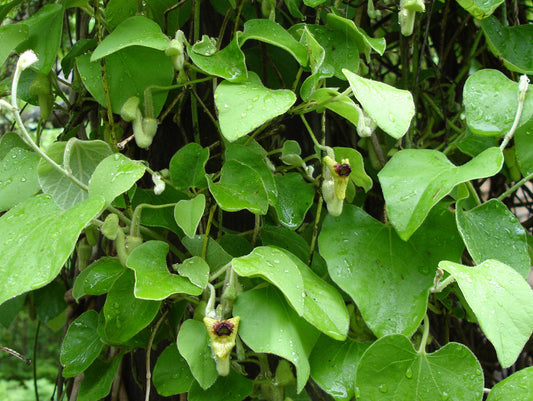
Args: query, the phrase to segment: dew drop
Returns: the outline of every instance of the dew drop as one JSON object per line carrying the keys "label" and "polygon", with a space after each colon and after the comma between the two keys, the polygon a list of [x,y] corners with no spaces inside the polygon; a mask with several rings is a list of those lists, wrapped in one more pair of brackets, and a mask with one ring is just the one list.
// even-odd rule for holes
{"label": "dew drop", "polygon": [[388,386],[385,384],[383,384],[378,387],[378,388],[381,393],[387,393],[388,391]]}
{"label": "dew drop", "polygon": [[413,377],[413,373],[411,369],[412,368],[408,368],[405,373],[405,376],[409,379],[411,379]]}

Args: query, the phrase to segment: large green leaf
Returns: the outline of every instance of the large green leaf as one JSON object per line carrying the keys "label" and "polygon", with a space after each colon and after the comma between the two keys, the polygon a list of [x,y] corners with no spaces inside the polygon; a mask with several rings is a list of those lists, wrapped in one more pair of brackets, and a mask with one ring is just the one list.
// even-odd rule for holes
{"label": "large green leaf", "polygon": [[27,199],[31,196],[38,192],[40,188],[37,175],[37,166],[39,162],[39,156],[32,152],[17,147],[11,149],[0,162],[0,211],[5,211],[12,207],[18,203]]}
{"label": "large green leaf", "polygon": [[363,78],[346,69],[342,69],[344,74],[348,80],[351,88],[355,96],[366,112],[376,123],[381,129],[391,136],[397,139],[401,138],[408,130],[415,112],[415,108],[413,98],[409,91],[398,89],[384,83]]}
{"label": "large green leaf", "polygon": [[[463,90],[463,102],[465,109],[466,121],[469,129],[475,134],[492,136],[503,135],[510,129],[513,124],[518,106],[518,83],[510,80],[504,74],[499,71],[490,69],[485,69],[477,72],[470,76],[465,83]],[[529,91],[526,95],[523,109],[521,117],[519,121],[519,127],[527,122],[533,115],[533,94]],[[497,102],[494,101],[494,94],[497,93]]]}
{"label": "large green leaf", "polygon": [[95,61],[114,53],[122,49],[132,46],[139,46],[164,51],[170,42],[170,40],[166,35],[162,33],[161,29],[157,23],[143,16],[134,16],[125,20],[112,31],[98,46],[93,53],[90,62]]}
{"label": "large green leaf", "polygon": [[[100,140],[86,141],[82,141],[72,137],[68,142],[56,142],[51,145],[47,152],[48,156],[57,163],[68,169],[72,174],[75,177],[84,184],[88,185],[90,179],[98,164],[104,159],[112,154],[112,152],[108,144]],[[39,177],[39,181],[43,192],[52,195],[57,205],[64,209],[70,208],[88,197],[87,191],[79,187],[71,180],[52,166],[46,160],[42,159],[39,164],[37,170]]]}
{"label": "large green leaf", "polygon": [[130,270],[126,269],[122,275],[116,280],[109,292],[104,305],[103,312],[105,319],[104,333],[106,338],[104,339],[114,344],[127,341],[144,328],[153,320],[159,310],[160,302],[137,299],[134,295],[134,283],[135,285],[134,273]]}
{"label": "large green leaf", "polygon": [[247,80],[240,83],[233,83],[226,81],[222,81],[218,86],[215,92],[215,104],[218,110],[220,126],[222,133],[227,140],[234,141],[250,132],[264,123],[284,113],[293,105],[296,100],[296,96],[291,90],[272,90],[263,86],[259,77],[255,73],[249,72]]}
{"label": "large green leaf", "polygon": [[89,182],[89,197],[99,196],[104,197],[107,206],[118,196],[131,188],[137,180],[143,176],[145,171],[145,166],[139,162],[132,160],[121,154],[117,153],[107,157],[98,164]]}
{"label": "large green leaf", "polygon": [[[187,48],[187,53],[196,66],[203,70],[206,74],[220,77],[231,82],[240,82],[246,80],[248,74],[246,66],[244,54],[238,45],[236,38],[223,49],[218,51],[215,46],[205,34],[201,42],[197,43],[193,46]],[[200,53],[196,50],[201,46],[202,50]]]}
{"label": "large green leaf", "polygon": [[171,396],[177,394],[186,393],[189,389],[194,380],[188,365],[184,358],[180,355],[175,342],[166,347],[158,358],[154,368],[152,376],[154,385],[158,393],[163,396]]}
{"label": "large green leaf", "polygon": [[32,16],[19,23],[28,27],[28,38],[19,44],[16,50],[19,54],[26,50],[30,49],[34,51],[39,60],[31,68],[46,75],[50,70],[57,56],[61,42],[61,35],[62,31],[64,10],[62,4],[47,4],[42,7]]}
{"label": "large green leaf", "polygon": [[135,283],[134,294],[136,298],[148,300],[162,300],[176,293],[184,293],[192,295],[201,295],[202,289],[192,283],[186,278],[169,272],[167,266],[166,258],[169,251],[169,246],[166,242],[160,241],[148,241],[138,246],[132,251],[127,260],[127,266],[135,272]]}
{"label": "large green leaf", "polygon": [[108,292],[116,280],[124,272],[124,267],[117,258],[107,257],[102,257],[87,267],[77,276],[73,286],[72,293],[73,297],[78,301],[83,295],[101,295]]}
{"label": "large green leaf", "polygon": [[481,19],[490,16],[499,5],[503,3],[503,0],[457,0],[457,3],[472,15],[476,18]]}
{"label": "large green leaf", "polygon": [[38,195],[16,206],[0,217],[0,230],[2,237],[0,244],[0,276],[4,279],[0,280],[0,304],[9,299],[23,293],[46,285],[55,278],[74,249],[80,233],[91,220],[98,215],[104,204],[101,197],[96,197],[87,200],[66,211],[60,210],[49,195]]}
{"label": "large green leaf", "polygon": [[319,238],[320,254],[325,258],[330,276],[339,287],[351,296],[356,303],[367,325],[378,337],[388,334],[402,333],[409,336],[415,331],[426,312],[427,299],[439,260],[453,255],[454,260],[459,260],[463,249],[462,242],[456,229],[453,215],[443,206],[435,209],[413,238],[407,242],[402,241],[390,226],[384,225],[353,205],[345,205],[343,213],[339,217],[326,216]]}
{"label": "large green leaf", "polygon": [[321,335],[318,340],[310,356],[309,361],[311,368],[311,376],[316,383],[325,391],[339,401],[348,401],[354,396],[355,378],[356,372],[361,356],[371,343],[358,343],[349,338],[345,342],[336,341],[326,336]]}
{"label": "large green leaf", "polygon": [[532,394],[531,389],[533,389],[533,367],[527,367],[515,373],[498,383],[492,388],[486,401],[508,401],[513,400],[520,401],[530,400]]}
{"label": "large green leaf", "polygon": [[496,259],[512,267],[525,278],[529,275],[531,263],[527,243],[527,233],[514,214],[510,212],[503,203],[495,199],[492,199],[473,209],[466,211],[458,204],[456,212],[457,225],[474,263],[479,264],[488,259]]}
{"label": "large green leaf", "polygon": [[[171,59],[159,50],[140,46],[131,46],[120,50],[106,57],[105,62],[111,107],[114,113],[118,114],[126,100],[136,95],[139,99],[144,99],[145,89],[151,86],[168,87],[174,79],[174,69]],[[84,85],[91,94],[103,107],[107,107],[107,103],[103,83],[100,61],[90,61],[91,55],[86,54],[76,58],[76,64]],[[168,94],[168,90],[151,90],[154,116],[158,115],[162,109]],[[141,111],[146,111],[144,102],[142,100],[140,105]]]}
{"label": "large green leaf", "polygon": [[245,291],[236,300],[233,311],[235,316],[240,316],[239,334],[242,340],[255,352],[271,353],[287,359],[295,365],[297,374],[297,391],[301,391],[307,382],[310,372],[308,357],[318,337],[319,333],[308,323],[297,315],[294,311],[286,302],[282,294],[272,287]]}
{"label": "large green leaf", "polygon": [[516,130],[514,137],[516,156],[517,162],[521,172],[525,177],[533,173],[533,119]]}
{"label": "large green leaf", "polygon": [[282,48],[291,54],[298,62],[302,66],[307,66],[307,52],[305,47],[295,39],[280,25],[275,22],[268,19],[252,19],[245,22],[243,33],[238,37],[241,48],[247,40],[254,39]]}
{"label": "large green leaf", "polygon": [[238,258],[233,259],[232,264],[233,268],[238,275],[246,277],[261,277],[274,285],[280,289],[294,309],[300,316],[304,314],[304,303],[305,299],[304,286],[304,282],[298,266],[294,263],[290,256],[281,250],[273,247],[266,247],[257,247],[248,255]]}
{"label": "large green leaf", "polygon": [[64,338],[61,346],[60,359],[61,363],[64,367],[62,373],[64,377],[72,377],[86,370],[100,354],[104,344],[101,342],[97,332],[98,320],[98,313],[92,309],[84,313],[71,323]]}
{"label": "large green leaf", "polygon": [[265,189],[261,176],[252,168],[235,160],[228,160],[222,167],[220,180],[215,183],[207,175],[209,190],[222,210],[231,212],[246,209],[255,214],[266,214],[268,207],[268,195]]}
{"label": "large green leaf", "polygon": [[80,401],[92,401],[104,398],[110,391],[122,359],[122,355],[118,355],[109,361],[104,361],[100,359],[95,360],[93,364],[85,371],[82,383],[81,382],[77,400]]}
{"label": "large green leaf", "polygon": [[203,148],[199,145],[195,143],[191,143],[186,145],[176,152],[171,159],[169,166],[171,180],[176,187],[181,190],[185,190],[191,187],[203,188],[207,187],[207,183],[205,179],[205,165],[209,157],[209,148]]}
{"label": "large green leaf", "polygon": [[391,400],[458,400],[481,401],[483,394],[483,373],[480,365],[474,354],[464,345],[451,342],[433,353],[428,354],[423,351],[416,351],[408,338],[402,335],[391,335],[382,338],[373,343],[362,356],[357,369],[355,394],[358,401],[378,400],[382,401]]}
{"label": "large green leaf", "polygon": [[188,237],[192,238],[196,233],[197,228],[203,215],[205,208],[205,195],[199,193],[195,198],[188,200],[180,200],[174,208],[174,217],[178,225]]}
{"label": "large green leaf", "polygon": [[315,190],[312,184],[306,182],[299,173],[288,173],[282,176],[275,176],[275,180],[278,190],[278,194],[273,203],[275,209],[282,225],[292,229],[298,228],[303,222],[307,212],[312,205],[315,194]]}
{"label": "large green leaf", "polygon": [[204,324],[198,320],[189,319],[182,323],[177,338],[177,346],[180,353],[187,362],[194,377],[203,389],[209,388],[219,378],[216,368],[215,361],[212,355],[212,351],[209,345],[209,341],[207,331]]}
{"label": "large green leaf", "polygon": [[385,198],[388,217],[401,238],[407,240],[423,222],[431,208],[447,195],[458,184],[479,178],[489,177],[499,172],[503,163],[503,154],[499,148],[495,147],[486,150],[465,164],[457,167],[450,162],[443,153],[428,149],[413,149],[401,150],[395,154],[378,174]]}
{"label": "large green leaf", "polygon": [[[533,24],[528,24],[513,26],[503,26],[496,17],[492,16],[481,21],[480,24],[490,49],[499,59],[503,60],[504,64],[509,70],[524,74],[533,74],[533,50],[529,44],[533,43]],[[499,5],[502,1],[496,0]]]}
{"label": "large green leaf", "polygon": [[244,399],[252,393],[254,381],[246,378],[234,370],[230,370],[229,376],[220,376],[214,384],[209,388],[205,390],[196,382],[193,383],[188,393],[188,401],[240,401]]}
{"label": "large green leaf", "polygon": [[0,66],[4,63],[11,52],[22,42],[27,38],[29,34],[29,30],[28,26],[21,23],[17,24],[6,25],[0,26],[0,41],[2,42],[2,46],[0,49]]}
{"label": "large green leaf", "polygon": [[505,369],[514,363],[533,331],[533,294],[529,285],[522,276],[512,268],[496,260],[488,260],[474,267],[446,261],[439,262],[439,267],[448,272],[455,278],[465,299],[477,318],[484,333],[494,346],[500,363]]}

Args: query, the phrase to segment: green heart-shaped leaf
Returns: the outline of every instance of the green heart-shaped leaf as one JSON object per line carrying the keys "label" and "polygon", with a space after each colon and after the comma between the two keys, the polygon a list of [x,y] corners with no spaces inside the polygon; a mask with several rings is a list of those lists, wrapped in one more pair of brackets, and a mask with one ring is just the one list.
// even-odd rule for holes
{"label": "green heart-shaped leaf", "polygon": [[198,194],[195,198],[188,200],[180,200],[176,205],[174,209],[174,216],[177,224],[184,232],[190,238],[194,237],[196,230],[205,210],[205,196],[202,194]]}
{"label": "green heart-shaped leaf", "polygon": [[185,359],[180,355],[176,345],[173,343],[166,347],[158,358],[152,375],[154,386],[159,394],[166,397],[187,392],[194,381],[194,378]]}
{"label": "green heart-shaped leaf", "polygon": [[250,290],[243,293],[236,300],[233,311],[235,316],[240,316],[239,334],[242,340],[255,352],[263,352],[275,354],[288,360],[295,365],[297,374],[297,387],[298,393],[302,390],[308,379],[310,371],[308,357],[318,337],[319,333],[308,323],[297,315],[289,306],[281,293],[272,287]]}
{"label": "green heart-shaped leaf", "polygon": [[430,214],[428,220],[408,242],[402,241],[390,226],[384,225],[353,205],[345,205],[343,213],[339,217],[326,216],[319,238],[320,254],[326,259],[330,278],[355,301],[367,325],[378,337],[388,334],[401,333],[409,336],[415,331],[426,312],[428,294],[433,281],[438,262],[452,253],[458,261],[463,249],[463,245],[455,226],[453,215],[443,205]]}
{"label": "green heart-shaped leaf", "polygon": [[407,240],[423,222],[431,208],[447,195],[456,185],[473,179],[489,177],[499,172],[503,164],[503,153],[497,146],[486,150],[465,164],[457,167],[450,162],[443,153],[428,149],[413,149],[401,150],[395,154],[378,174],[385,198],[388,217],[402,239]]}
{"label": "green heart-shaped leaf", "polygon": [[118,259],[109,257],[102,257],[84,269],[76,278],[72,291],[73,297],[78,301],[82,296],[87,294],[92,295],[101,295],[108,292],[117,278],[123,273],[124,268]]}
{"label": "green heart-shaped leaf", "polygon": [[62,373],[64,377],[72,377],[86,370],[98,356],[104,345],[101,341],[97,332],[98,320],[98,313],[92,309],[84,313],[71,323],[61,345],[60,360],[64,368]]}
{"label": "green heart-shaped leaf", "polygon": [[199,145],[195,143],[191,143],[186,145],[176,152],[170,161],[169,168],[171,180],[176,187],[181,190],[185,190],[191,187],[204,188],[208,185],[205,178],[205,165],[209,157],[209,148],[203,148]]}
{"label": "green heart-shaped leaf", "polygon": [[166,258],[169,251],[169,245],[162,241],[148,241],[135,248],[128,257],[126,265],[135,272],[135,286],[134,293],[136,298],[148,300],[162,300],[176,293],[184,293],[192,295],[201,295],[202,289],[192,283],[186,278],[169,272],[167,266]]}
{"label": "green heart-shaped leaf", "polygon": [[533,387],[533,367],[527,367],[515,373],[498,383],[492,388],[488,396],[487,401],[498,401],[521,400],[528,400],[531,396],[531,390]]}
{"label": "green heart-shaped leaf", "polygon": [[107,56],[127,47],[134,46],[140,46],[155,49],[162,51],[166,49],[170,41],[166,35],[162,33],[160,26],[152,20],[142,16],[134,16],[125,20],[119,25],[108,35],[104,39],[98,46],[93,53],[91,57],[91,62],[98,60],[103,57]]}
{"label": "green heart-shaped leaf", "polygon": [[13,208],[0,217],[0,230],[2,237],[0,244],[0,274],[3,278],[0,282],[0,304],[7,300],[23,293],[46,285],[56,277],[73,251],[82,230],[90,221],[98,215],[104,206],[103,200],[100,196],[88,199],[63,212],[55,203],[49,195],[40,195],[31,198]]}
{"label": "green heart-shaped leaf", "polygon": [[477,318],[484,333],[494,346],[501,365],[505,368],[513,364],[516,360],[533,331],[533,294],[529,285],[521,275],[512,268],[496,260],[488,260],[474,267],[446,261],[439,262],[439,267],[451,274],[457,282],[465,299]]}
{"label": "green heart-shaped leaf", "polygon": [[275,176],[275,181],[278,188],[278,194],[273,204],[282,225],[294,229],[298,228],[303,222],[307,212],[312,205],[315,194],[314,188],[311,184],[307,183],[299,173],[288,173],[282,176]]}
{"label": "green heart-shaped leaf", "polygon": [[[495,136],[504,134],[510,129],[513,124],[518,106],[518,83],[511,80],[498,70],[485,69],[477,72],[470,76],[465,83],[463,90],[463,103],[465,107],[466,121],[469,129],[474,133],[480,135]],[[530,92],[526,94],[523,110],[519,122],[519,127],[526,123],[533,115],[533,94]],[[494,93],[498,94],[497,102],[495,102]]]}
{"label": "green heart-shaped leaf", "polygon": [[415,350],[408,338],[402,335],[391,335],[382,338],[373,343],[362,356],[357,369],[355,394],[358,401],[381,400],[462,400],[481,401],[483,393],[483,374],[480,364],[472,352],[464,345],[457,343],[449,343],[435,352],[430,354]]}
{"label": "green heart-shaped leaf", "polygon": [[348,80],[353,93],[366,112],[376,123],[381,129],[394,138],[399,139],[407,132],[415,112],[415,108],[413,98],[409,91],[398,89],[384,83],[363,78],[346,69],[342,69],[344,74]]}
{"label": "green heart-shaped leaf", "polygon": [[478,264],[488,259],[496,259],[512,267],[525,278],[529,275],[531,263],[527,243],[527,233],[515,215],[509,211],[505,205],[496,199],[492,199],[468,211],[463,211],[460,203],[456,209],[456,215],[457,225],[469,252],[473,259],[474,263]]}
{"label": "green heart-shaped leaf", "polygon": [[255,73],[249,72],[247,80],[240,83],[233,83],[226,81],[222,81],[217,88],[215,92],[215,104],[218,111],[221,131],[225,138],[231,142],[247,134],[264,123],[284,113],[293,105],[296,100],[296,96],[291,90],[272,90],[263,86],[259,77]]}

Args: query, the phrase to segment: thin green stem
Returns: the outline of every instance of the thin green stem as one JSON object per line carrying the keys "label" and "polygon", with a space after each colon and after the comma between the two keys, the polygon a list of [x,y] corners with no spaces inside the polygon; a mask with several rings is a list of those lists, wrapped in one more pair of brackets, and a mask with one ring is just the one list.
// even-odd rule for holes
{"label": "thin green stem", "polygon": [[204,236],[204,240],[202,248],[202,253],[201,257],[205,260],[207,251],[207,248],[210,230],[212,225],[214,213],[216,209],[217,205],[215,204],[211,206],[210,210],[207,224],[206,229]]}
{"label": "thin green stem", "polygon": [[511,128],[504,138],[499,148],[503,151],[509,142],[512,138],[515,132],[518,127],[519,121],[521,117],[524,105],[526,92],[527,92],[529,81],[527,75],[522,75],[520,78],[518,88],[518,105],[513,124]]}
{"label": "thin green stem", "polygon": [[35,401],[39,401],[39,397],[37,381],[37,345],[41,322],[38,320],[34,339],[33,350],[33,380],[35,396]]}
{"label": "thin green stem", "polygon": [[526,183],[533,179],[533,173],[532,173],[522,179],[515,184],[503,193],[497,198],[500,201],[502,201],[520,187]]}
{"label": "thin green stem", "polygon": [[145,401],[149,401],[150,397],[151,378],[151,374],[150,359],[152,346],[154,339],[159,327],[165,318],[168,313],[168,310],[166,310],[159,319],[154,327],[150,337],[146,352],[146,384]]}
{"label": "thin green stem", "polygon": [[165,204],[159,205],[155,205],[143,203],[138,205],[135,209],[133,213],[130,225],[130,234],[136,236],[140,236],[141,218],[141,213],[144,208],[153,209],[161,209],[171,207],[175,207],[176,203]]}
{"label": "thin green stem", "polygon": [[312,130],[304,116],[300,114],[300,116],[315,146],[322,150],[327,152],[328,151],[327,147],[319,143],[314,134]]}
{"label": "thin green stem", "polygon": [[228,263],[222,267],[217,271],[210,276],[209,279],[210,282],[215,280],[215,279],[219,277],[227,271],[227,269],[231,267],[232,265],[230,261],[229,263]]}
{"label": "thin green stem", "polygon": [[427,342],[429,335],[429,319],[427,313],[424,317],[424,325],[423,334],[418,352],[420,354],[425,354],[425,350]]}
{"label": "thin green stem", "polygon": [[481,201],[471,181],[467,181],[466,184],[470,194],[471,194],[474,199],[475,202],[477,206],[481,205]]}
{"label": "thin green stem", "polygon": [[446,287],[454,282],[455,282],[455,278],[452,276],[447,277],[447,278],[440,282],[433,288],[431,290],[432,293],[438,293],[443,291]]}
{"label": "thin green stem", "polygon": [[318,228],[320,220],[321,213],[323,205],[323,199],[321,195],[319,195],[317,206],[317,210],[314,223],[313,231],[313,235],[311,239],[310,249],[308,257],[308,266],[311,266],[312,261],[314,252],[316,247],[316,242],[318,235]]}

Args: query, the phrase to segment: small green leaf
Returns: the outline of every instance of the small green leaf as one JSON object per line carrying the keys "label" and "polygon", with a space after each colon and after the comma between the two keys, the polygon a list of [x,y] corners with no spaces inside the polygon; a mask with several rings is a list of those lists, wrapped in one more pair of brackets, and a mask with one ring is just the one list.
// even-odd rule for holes
{"label": "small green leaf", "polygon": [[100,359],[96,359],[92,365],[85,371],[83,380],[80,386],[77,401],[92,401],[101,399],[106,397],[109,393],[122,359],[122,354],[120,354],[109,361],[104,361]]}
{"label": "small green leaf", "polygon": [[291,54],[298,62],[302,66],[307,66],[307,53],[306,48],[293,37],[280,25],[275,22],[268,19],[252,19],[245,22],[243,33],[238,37],[239,41],[239,46],[242,47],[247,40],[254,39],[282,48]]}
{"label": "small green leaf", "polygon": [[154,368],[152,376],[154,385],[159,394],[166,397],[187,392],[195,380],[185,360],[179,353],[176,344],[169,344],[158,358]]}
{"label": "small green leaf", "polygon": [[533,387],[533,367],[527,367],[513,374],[495,385],[491,390],[487,398],[487,401],[498,401],[521,400],[527,400],[531,398],[531,390]]}
{"label": "small green leaf", "polygon": [[252,393],[253,385],[253,381],[244,377],[234,370],[230,370],[229,376],[220,376],[213,385],[206,390],[202,389],[196,382],[193,383],[188,393],[188,401],[239,401],[243,400]]}
{"label": "small green leaf", "polygon": [[320,252],[327,262],[329,274],[333,281],[354,300],[369,328],[379,337],[388,334],[402,333],[409,336],[415,331],[426,312],[428,295],[433,281],[438,262],[451,254],[458,261],[463,251],[463,245],[455,226],[453,215],[443,206],[434,209],[426,222],[408,242],[402,241],[392,228],[375,220],[359,208],[352,205],[345,205],[343,213],[339,217],[326,216],[318,239]]}
{"label": "small green leaf", "polygon": [[340,147],[334,147],[335,156],[338,162],[341,162],[342,159],[349,159],[351,169],[350,178],[356,186],[363,188],[366,193],[372,188],[373,184],[372,179],[368,175],[365,170],[363,156],[356,150],[352,148]]}
{"label": "small green leaf", "polygon": [[99,355],[104,345],[101,341],[97,332],[98,320],[98,313],[92,309],[84,313],[71,323],[63,340],[61,347],[60,359],[61,363],[64,367],[62,373],[64,377],[72,377],[86,370]]}
{"label": "small green leaf", "polygon": [[275,209],[282,225],[292,229],[298,228],[303,222],[307,212],[312,205],[315,194],[315,190],[312,184],[306,182],[299,173],[288,173],[282,176],[275,176],[275,181],[278,188],[278,194],[273,203]]}
{"label": "small green leaf", "polygon": [[180,353],[187,362],[194,377],[203,389],[211,387],[218,377],[215,361],[212,355],[212,351],[209,345],[209,341],[205,325],[200,321],[189,319],[182,323],[177,338],[177,346]]}
{"label": "small green leaf", "polygon": [[[477,72],[470,76],[465,83],[463,90],[463,103],[465,107],[466,121],[469,129],[474,133],[480,135],[495,136],[504,134],[510,129],[513,124],[518,106],[518,83],[510,80],[500,71],[488,69],[484,69]],[[526,95],[523,109],[521,117],[519,121],[519,127],[523,125],[530,120],[533,115],[533,93],[529,92]],[[494,93],[498,94],[497,102],[494,101]]]}
{"label": "small green leaf", "polygon": [[301,150],[300,146],[298,142],[293,140],[288,140],[283,143],[282,151],[281,154],[280,159],[284,164],[297,167],[305,167],[305,163],[300,156],[301,154]]}
{"label": "small green leaf", "polygon": [[297,392],[301,391],[307,382],[310,371],[308,357],[318,337],[319,333],[316,329],[295,313],[285,301],[283,295],[272,287],[245,291],[237,299],[234,306],[234,316],[240,316],[239,334],[242,340],[255,352],[271,353],[286,359],[295,365],[297,374]]}
{"label": "small green leaf", "polygon": [[222,81],[217,88],[215,92],[215,104],[218,111],[221,131],[225,138],[231,142],[247,134],[264,123],[284,113],[293,105],[296,100],[296,96],[291,90],[272,90],[263,86],[259,77],[254,72],[249,72],[247,80],[241,83],[233,83],[226,81]]}
{"label": "small green leaf", "polygon": [[108,294],[104,305],[103,312],[105,319],[104,333],[107,341],[120,344],[130,339],[148,325],[153,320],[157,313],[161,302],[157,301],[150,301],[139,299],[134,296],[134,287],[135,283],[134,274],[131,270],[126,269],[122,275],[117,279]]}
{"label": "small green leaf", "polygon": [[456,208],[457,225],[467,248],[475,263],[479,264],[488,259],[496,259],[512,267],[525,278],[529,275],[531,263],[527,245],[527,233],[515,215],[509,211],[505,205],[496,199],[492,199],[468,211],[463,211],[460,203]]}
{"label": "small green leaf", "polygon": [[503,0],[457,0],[458,4],[476,18],[481,19],[490,16],[499,5],[503,3]]}
{"label": "small green leaf", "polygon": [[174,265],[180,275],[188,278],[192,283],[198,287],[203,290],[207,285],[209,277],[209,265],[200,256],[194,256],[183,261],[183,263],[178,265]]}
{"label": "small green leaf", "polygon": [[252,168],[235,160],[228,160],[222,167],[220,180],[215,184],[207,175],[209,190],[222,210],[232,212],[246,209],[255,214],[266,214],[268,207],[268,195],[266,191],[260,175]]}
{"label": "small green leaf", "polygon": [[483,373],[480,365],[474,354],[464,345],[457,343],[451,342],[433,353],[417,352],[407,337],[400,335],[391,335],[382,338],[373,343],[362,356],[357,369],[355,394],[358,400],[413,400],[417,399],[430,400],[464,400],[481,401],[483,394]]}
{"label": "small green leaf", "polygon": [[76,278],[72,291],[72,295],[77,301],[84,295],[101,295],[108,292],[116,280],[123,273],[124,268],[118,259],[109,257],[102,257],[84,269]]}
{"label": "small green leaf", "polygon": [[101,197],[95,197],[87,200],[66,211],[60,210],[49,195],[38,195],[16,206],[0,217],[0,230],[2,237],[0,244],[0,274],[3,278],[0,282],[0,304],[9,299],[23,293],[46,285],[55,278],[74,249],[79,235],[83,229],[93,218],[97,216],[104,205]]}
{"label": "small green leaf", "polygon": [[452,191],[456,185],[475,179],[493,176],[500,171],[503,164],[503,153],[497,146],[486,150],[462,166],[454,166],[443,153],[428,149],[413,149],[401,150],[395,154],[378,174],[385,198],[388,217],[401,238],[406,241],[423,222],[431,208]]}
{"label": "small green leaf", "polygon": [[500,363],[505,368],[513,364],[516,360],[533,331],[533,294],[529,285],[521,275],[512,268],[496,260],[488,260],[478,265],[473,267],[447,261],[440,262],[439,267],[451,274],[457,282],[465,299],[477,318],[482,330],[494,346]]}
{"label": "small green leaf", "polygon": [[9,209],[20,202],[25,200],[40,190],[37,174],[37,166],[40,159],[38,155],[32,152],[17,147],[11,149],[0,162],[0,211],[4,211]]}
{"label": "small green leaf", "polygon": [[29,34],[29,30],[28,26],[21,23],[16,23],[18,24],[4,25],[0,27],[0,42],[2,43],[2,47],[0,49],[0,66],[4,63],[11,52],[22,42],[27,39]]}
{"label": "small green leaf", "polygon": [[134,293],[136,298],[148,300],[162,300],[176,293],[184,293],[192,295],[201,295],[202,289],[192,283],[186,278],[169,272],[167,266],[166,258],[169,251],[169,245],[162,241],[148,241],[138,246],[132,251],[127,260],[127,267],[135,271],[135,284]]}
{"label": "small green leaf", "polygon": [[398,89],[384,83],[360,77],[349,70],[343,69],[344,74],[348,80],[353,93],[364,109],[380,128],[395,139],[401,138],[408,130],[415,112],[415,108],[413,98],[409,91]]}
{"label": "small green leaf", "polygon": [[325,391],[339,401],[348,401],[354,396],[355,376],[356,372],[361,356],[371,343],[358,343],[349,338],[342,342],[334,340],[326,336],[321,335],[313,349],[309,361],[311,368],[311,376],[316,383]]}
{"label": "small green leaf", "polygon": [[205,208],[205,196],[202,194],[198,194],[195,198],[188,200],[180,200],[176,205],[174,209],[174,215],[176,222],[188,237],[192,238],[195,234],[204,212]]}
{"label": "small green leaf", "polygon": [[145,166],[137,161],[134,161],[121,154],[117,153],[109,156],[99,163],[94,172],[89,182],[89,197],[100,196],[104,197],[107,206],[118,196],[131,188],[137,180],[143,176],[145,171]]}
{"label": "small green leaf", "polygon": [[34,51],[39,60],[31,68],[46,75],[49,72],[57,56],[60,47],[63,22],[64,9],[62,4],[47,4],[38,10],[35,14],[19,23],[28,27],[28,38],[17,46],[16,51],[20,54],[26,50],[30,49]]}
{"label": "small green leaf", "polygon": [[134,16],[127,19],[117,26],[115,30],[105,37],[95,50],[91,57],[91,62],[95,61],[114,53],[122,49],[132,46],[137,46],[146,47],[162,51],[164,51],[170,42],[167,36],[163,34],[159,25],[150,19],[142,16]]}
{"label": "small green leaf", "polygon": [[[230,82],[238,82],[245,81],[248,75],[244,55],[239,46],[236,38],[222,50],[217,51],[216,47],[211,42],[206,35],[202,41],[188,48],[187,52],[194,64],[208,75],[212,75],[220,77]],[[210,50],[208,55],[194,51],[201,46],[207,45]]]}
{"label": "small green leaf", "polygon": [[[67,142],[56,142],[51,145],[47,152],[48,156],[57,163],[67,168],[78,180],[87,185],[98,164],[104,159],[112,154],[112,152],[108,144],[100,140],[84,141],[72,138]],[[52,166],[46,160],[42,159],[39,164],[37,170],[39,177],[39,181],[43,192],[52,195],[57,205],[64,209],[67,209],[88,198],[87,191],[79,187],[71,180]]]}
{"label": "small green leaf", "polygon": [[175,153],[170,162],[169,168],[171,180],[176,187],[181,190],[185,190],[191,187],[202,188],[208,187],[205,178],[205,165],[209,157],[209,148],[203,148],[199,145],[195,143],[189,143]]}
{"label": "small green leaf", "polygon": [[[480,24],[490,49],[496,57],[502,60],[508,69],[522,74],[533,74],[533,52],[528,44],[533,43],[533,25],[528,24],[513,26],[503,26],[496,17],[492,16],[482,20]],[[499,5],[504,1],[501,0],[493,0]]]}

